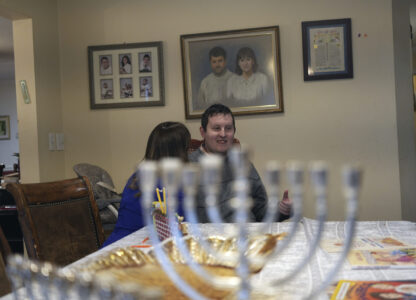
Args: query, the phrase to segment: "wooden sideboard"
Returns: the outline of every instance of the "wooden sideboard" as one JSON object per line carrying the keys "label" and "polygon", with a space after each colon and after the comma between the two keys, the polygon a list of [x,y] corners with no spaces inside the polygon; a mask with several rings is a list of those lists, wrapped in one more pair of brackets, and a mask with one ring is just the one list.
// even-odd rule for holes
{"label": "wooden sideboard", "polygon": [[13,253],[23,253],[24,249],[23,244],[23,237],[18,219],[18,215],[13,198],[9,192],[4,189],[0,189],[0,225],[8,242]]}

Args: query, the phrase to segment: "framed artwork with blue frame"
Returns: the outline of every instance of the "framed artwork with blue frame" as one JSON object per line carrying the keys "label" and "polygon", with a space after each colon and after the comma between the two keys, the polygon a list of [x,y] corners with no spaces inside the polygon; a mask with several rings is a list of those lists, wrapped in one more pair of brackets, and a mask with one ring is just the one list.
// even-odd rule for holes
{"label": "framed artwork with blue frame", "polygon": [[304,81],[323,80],[336,79],[353,78],[352,42],[351,37],[351,18],[340,19],[313,21],[308,21],[302,22],[303,68],[304,66]]}

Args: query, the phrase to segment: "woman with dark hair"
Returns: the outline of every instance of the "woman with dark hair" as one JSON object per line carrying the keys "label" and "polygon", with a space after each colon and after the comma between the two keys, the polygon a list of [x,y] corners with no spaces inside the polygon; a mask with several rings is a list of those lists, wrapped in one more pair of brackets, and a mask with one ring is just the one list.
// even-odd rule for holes
{"label": "woman with dark hair", "polygon": [[[187,151],[190,143],[190,134],[187,128],[182,123],[176,122],[163,122],[156,126],[152,131],[148,139],[144,159],[157,161],[165,157],[176,157],[181,159],[186,162],[188,159]],[[141,193],[138,186],[136,178],[136,172],[129,179],[123,191],[117,222],[114,230],[107,240],[104,242],[103,247],[108,245],[141,228],[145,225],[141,207]],[[181,191],[178,196],[179,204],[178,214],[183,217],[182,200]]]}
{"label": "woman with dark hair", "polygon": [[130,59],[128,55],[124,55],[121,60],[120,63],[120,74],[131,74],[132,69],[131,64],[131,63]]}
{"label": "woman with dark hair", "polygon": [[268,80],[266,75],[258,71],[258,65],[254,51],[248,47],[243,47],[238,52],[236,58],[236,67],[235,74],[231,77],[229,79],[227,83],[227,98],[243,101],[252,101],[266,95],[268,86]]}

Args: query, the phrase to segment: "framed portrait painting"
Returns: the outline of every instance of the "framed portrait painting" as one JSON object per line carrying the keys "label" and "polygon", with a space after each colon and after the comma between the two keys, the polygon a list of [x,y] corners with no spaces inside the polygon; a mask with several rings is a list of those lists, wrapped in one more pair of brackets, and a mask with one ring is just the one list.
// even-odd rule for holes
{"label": "framed portrait painting", "polygon": [[90,89],[90,105],[91,109],[115,108],[149,106],[164,106],[164,82],[162,42],[148,42],[146,43],[139,43],[112,45],[94,46],[88,46],[89,73]]}
{"label": "framed portrait painting", "polygon": [[199,118],[207,107],[215,103],[221,103],[229,106],[235,115],[241,115],[265,113],[276,113],[283,112],[283,103],[282,80],[280,60],[279,26],[216,32],[181,35],[180,37],[182,60],[185,108],[186,119]]}
{"label": "framed portrait painting", "polygon": [[413,91],[414,91],[413,95],[413,99],[414,111],[416,111],[416,74],[414,74],[413,77]]}
{"label": "framed portrait painting", "polygon": [[0,140],[9,140],[10,138],[10,117],[8,116],[0,116]]}
{"label": "framed portrait painting", "polygon": [[353,78],[352,44],[351,41],[351,19],[337,19],[333,20],[326,20],[302,22],[303,68],[304,66],[304,81]]}

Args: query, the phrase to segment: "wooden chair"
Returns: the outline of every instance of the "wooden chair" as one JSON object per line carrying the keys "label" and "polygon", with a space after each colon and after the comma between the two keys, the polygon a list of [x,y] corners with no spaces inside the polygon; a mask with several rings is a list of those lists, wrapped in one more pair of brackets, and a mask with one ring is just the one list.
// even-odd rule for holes
{"label": "wooden chair", "polygon": [[[200,147],[203,142],[203,140],[194,139],[192,138],[190,142],[189,148],[188,149],[188,153],[190,153],[196,150]],[[240,145],[240,141],[236,138],[234,138],[233,143],[233,144],[237,144]]]}
{"label": "wooden chair", "polygon": [[6,237],[5,237],[1,227],[0,228],[0,280],[0,297],[7,294],[11,292],[11,286],[7,276],[5,267],[6,265],[7,256],[11,254],[11,251],[8,243]]}
{"label": "wooden chair", "polygon": [[55,182],[28,184],[18,184],[14,183],[8,184],[6,188],[13,196],[17,206],[18,216],[29,258],[47,261],[63,266],[73,262],[99,249],[104,241],[104,233],[90,182],[85,176],[80,178],[70,179]]}

